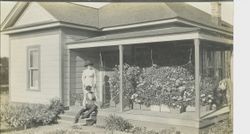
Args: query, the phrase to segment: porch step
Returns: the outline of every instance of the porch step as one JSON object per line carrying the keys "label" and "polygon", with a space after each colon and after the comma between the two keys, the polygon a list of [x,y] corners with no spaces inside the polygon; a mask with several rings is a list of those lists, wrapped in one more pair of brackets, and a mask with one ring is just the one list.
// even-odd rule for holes
{"label": "porch step", "polygon": [[[65,111],[65,113],[59,116],[62,118],[58,121],[60,122],[67,123],[74,123],[76,114],[81,110],[81,107],[70,107],[70,109]],[[87,125],[91,124],[94,120],[92,116],[91,116],[88,118],[83,119],[79,118],[78,124],[83,124]]]}
{"label": "porch step", "polygon": [[[69,122],[74,123],[75,119],[76,118],[72,115],[70,115],[64,114],[59,116],[61,117],[60,121],[65,122]],[[87,124],[93,121],[93,119],[91,118],[86,118],[84,119],[79,119],[79,123]]]}

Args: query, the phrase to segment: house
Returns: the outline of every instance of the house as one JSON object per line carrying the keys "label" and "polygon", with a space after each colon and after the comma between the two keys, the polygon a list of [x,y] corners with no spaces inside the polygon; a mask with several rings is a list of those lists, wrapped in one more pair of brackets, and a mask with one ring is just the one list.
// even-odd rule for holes
{"label": "house", "polygon": [[[205,75],[218,76],[219,79],[230,78],[230,59],[232,55],[233,41],[233,29],[231,25],[221,20],[220,11],[220,4],[217,3],[213,4],[214,8],[212,15],[206,13],[196,8],[186,4],[180,3],[115,3],[109,4],[98,9],[69,3],[37,2],[19,2],[10,13],[4,22],[1,30],[9,36],[10,41],[9,48],[10,53],[9,70],[9,76],[10,99],[13,102],[32,103],[48,103],[50,99],[57,97],[61,99],[65,105],[71,107],[76,105],[76,96],[82,93],[81,76],[86,61],[90,61],[94,63],[94,67],[97,75],[97,96],[100,107],[105,101],[105,82],[104,77],[111,75],[116,64],[119,65],[121,73],[124,63],[135,64],[142,67],[146,67],[156,63],[160,65],[181,65],[187,62],[194,64],[195,88],[195,111],[190,115],[182,115],[172,119],[172,116],[165,115],[160,117],[150,114],[146,115],[128,116],[131,118],[143,119],[161,124],[174,122],[178,125],[194,128],[199,128],[209,124],[206,120],[201,120],[200,105],[200,82],[201,76]],[[122,83],[124,77],[120,76],[120,102],[118,108],[122,115],[126,109],[123,105],[124,104]],[[170,120],[163,118],[167,116]]]}

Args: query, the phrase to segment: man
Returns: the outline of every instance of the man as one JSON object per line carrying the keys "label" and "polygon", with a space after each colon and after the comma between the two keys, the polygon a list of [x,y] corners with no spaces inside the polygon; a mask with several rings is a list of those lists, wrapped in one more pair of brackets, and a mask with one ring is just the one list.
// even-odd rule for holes
{"label": "man", "polygon": [[[75,122],[73,123],[78,123],[80,117],[82,116],[82,119],[90,117],[90,115],[95,113],[96,115],[97,113],[97,105],[95,104],[96,102],[96,98],[94,94],[91,90],[92,87],[90,86],[86,86],[86,92],[87,90],[86,94],[84,94],[83,104],[83,108],[79,111],[75,117]],[[96,118],[91,119],[94,121],[90,124],[93,125],[95,122],[96,124]]]}

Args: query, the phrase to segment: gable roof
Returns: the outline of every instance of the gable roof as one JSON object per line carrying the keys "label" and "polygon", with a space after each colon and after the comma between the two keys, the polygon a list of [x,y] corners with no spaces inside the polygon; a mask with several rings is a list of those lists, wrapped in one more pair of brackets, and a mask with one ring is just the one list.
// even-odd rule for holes
{"label": "gable roof", "polygon": [[85,26],[93,27],[98,28],[98,9],[93,8],[85,6],[83,6],[71,3],[61,2],[39,2],[40,5],[50,13],[57,19],[62,22],[65,22],[73,24],[77,24]]}
{"label": "gable roof", "polygon": [[[214,28],[230,32],[232,32],[232,26],[227,27],[219,26],[213,23],[211,15],[196,8],[190,5],[183,3],[173,3],[175,2],[167,3],[160,2],[154,3],[112,3],[102,7],[98,9],[80,5],[72,4],[74,3],[58,2],[39,2],[39,4],[60,22],[64,22],[83,26],[92,27],[98,29],[117,26],[121,26],[133,24],[137,24],[145,22],[151,22],[155,21],[173,19],[175,18],[187,20],[190,22],[195,23]],[[228,24],[223,21],[223,24],[228,26]],[[28,6],[22,6],[23,9]],[[10,26],[10,24],[7,25]]]}
{"label": "gable roof", "polygon": [[[165,20],[175,18],[180,18],[193,22],[219,29],[227,30],[231,31],[230,27],[226,28],[222,26],[219,26],[212,22],[212,16],[209,14],[197,8],[185,3],[178,3],[173,2],[167,3],[160,2],[158,3],[113,3],[100,8],[99,15],[100,26],[101,28],[105,27],[109,27],[137,23],[154,21],[161,20]],[[226,23],[228,25],[226,22],[222,21],[222,23]],[[111,19],[106,19],[109,18]]]}

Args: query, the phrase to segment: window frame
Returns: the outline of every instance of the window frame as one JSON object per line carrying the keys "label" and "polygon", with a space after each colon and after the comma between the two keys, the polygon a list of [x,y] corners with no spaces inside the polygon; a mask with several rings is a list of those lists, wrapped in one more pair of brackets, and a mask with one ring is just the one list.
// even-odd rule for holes
{"label": "window frame", "polygon": [[[41,54],[40,50],[40,46],[38,45],[34,45],[32,46],[28,46],[27,49],[27,65],[26,63],[27,67],[27,90],[32,91],[40,91],[40,85],[41,81],[40,76],[40,69],[41,71],[40,64],[40,54]],[[31,72],[34,71],[37,70],[38,72],[38,83],[37,87],[31,86]],[[36,51],[38,52],[37,57],[37,67],[31,67],[31,53],[32,51]]]}

